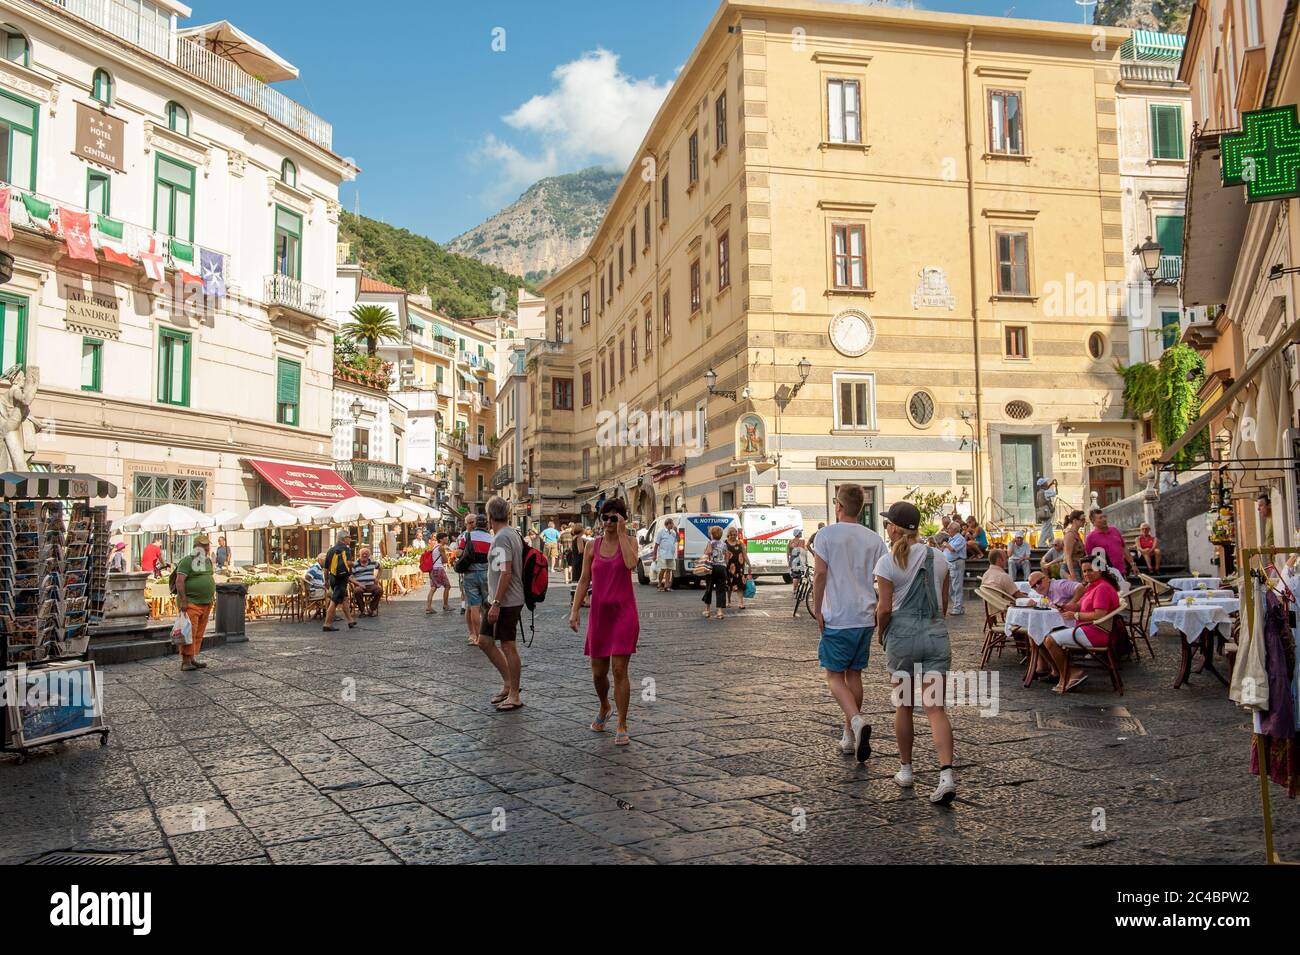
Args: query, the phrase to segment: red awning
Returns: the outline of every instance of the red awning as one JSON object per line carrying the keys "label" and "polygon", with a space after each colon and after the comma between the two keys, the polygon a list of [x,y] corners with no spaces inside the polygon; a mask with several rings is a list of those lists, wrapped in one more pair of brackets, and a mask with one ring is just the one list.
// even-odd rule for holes
{"label": "red awning", "polygon": [[263,478],[285,496],[291,505],[329,505],[359,494],[336,471],[323,467],[281,463],[250,458],[244,460],[256,470]]}

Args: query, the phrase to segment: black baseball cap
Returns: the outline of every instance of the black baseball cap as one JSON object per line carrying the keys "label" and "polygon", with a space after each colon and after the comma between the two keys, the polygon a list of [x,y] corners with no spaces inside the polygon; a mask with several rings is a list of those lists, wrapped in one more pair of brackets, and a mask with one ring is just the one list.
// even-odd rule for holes
{"label": "black baseball cap", "polygon": [[913,531],[918,529],[921,517],[918,508],[914,505],[905,501],[898,501],[891,505],[882,515],[883,519],[894,525],[906,530]]}

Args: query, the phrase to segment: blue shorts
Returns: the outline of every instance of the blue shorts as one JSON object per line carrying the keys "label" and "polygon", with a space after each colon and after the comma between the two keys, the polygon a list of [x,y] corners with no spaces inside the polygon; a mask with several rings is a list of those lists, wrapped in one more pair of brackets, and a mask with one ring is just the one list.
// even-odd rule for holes
{"label": "blue shorts", "polygon": [[819,664],[828,671],[837,673],[849,670],[863,671],[867,667],[874,627],[862,628],[834,629],[828,627],[823,632],[818,649]]}
{"label": "blue shorts", "polygon": [[473,571],[462,576],[462,590],[468,607],[476,607],[488,602],[488,577],[486,569],[479,571]]}

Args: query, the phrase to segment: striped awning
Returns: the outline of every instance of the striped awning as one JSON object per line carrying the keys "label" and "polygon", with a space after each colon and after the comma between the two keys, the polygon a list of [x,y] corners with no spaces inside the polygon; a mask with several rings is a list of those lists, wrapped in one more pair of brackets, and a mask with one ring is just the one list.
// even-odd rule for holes
{"label": "striped awning", "polygon": [[408,322],[410,327],[423,330],[426,326],[426,323],[419,317],[412,313],[408,313]]}
{"label": "striped awning", "polygon": [[37,472],[7,472],[0,475],[0,492],[5,500],[22,499],[43,499],[114,498],[117,493],[117,486],[97,476],[81,473]]}
{"label": "striped awning", "polygon": [[1181,58],[1186,39],[1184,35],[1145,30],[1134,30],[1130,38],[1121,45],[1121,60],[1177,60]]}

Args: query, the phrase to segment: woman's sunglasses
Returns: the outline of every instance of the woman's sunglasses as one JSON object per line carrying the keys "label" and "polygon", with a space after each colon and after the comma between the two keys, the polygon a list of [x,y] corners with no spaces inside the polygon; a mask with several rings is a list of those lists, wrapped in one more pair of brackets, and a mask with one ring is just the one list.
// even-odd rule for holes
{"label": "woman's sunglasses", "polygon": [[611,512],[603,515],[603,519],[606,523],[615,522],[619,520],[620,515],[614,512]]}

